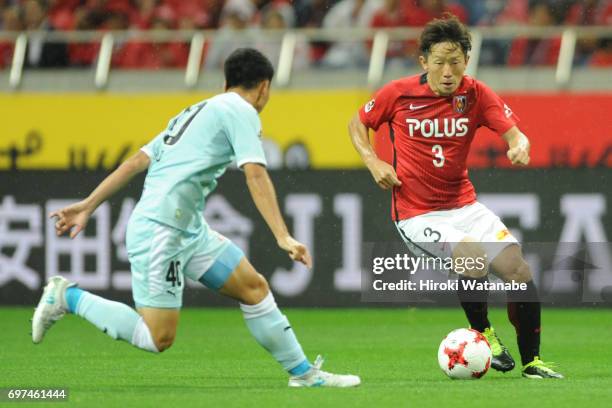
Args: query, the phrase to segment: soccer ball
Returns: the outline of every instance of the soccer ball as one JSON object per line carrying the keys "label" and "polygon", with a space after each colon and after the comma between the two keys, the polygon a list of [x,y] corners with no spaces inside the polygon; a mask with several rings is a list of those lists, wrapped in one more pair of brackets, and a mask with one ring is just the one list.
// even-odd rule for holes
{"label": "soccer ball", "polygon": [[490,347],[485,337],[479,332],[475,330],[462,328],[450,332],[441,342],[438,352],[438,361],[441,369],[452,379],[478,379],[485,375],[490,366],[492,355]]}

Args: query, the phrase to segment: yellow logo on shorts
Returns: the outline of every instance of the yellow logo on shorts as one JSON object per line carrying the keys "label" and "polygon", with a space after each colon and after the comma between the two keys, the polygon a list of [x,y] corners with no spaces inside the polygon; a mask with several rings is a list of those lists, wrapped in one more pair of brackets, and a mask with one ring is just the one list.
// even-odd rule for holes
{"label": "yellow logo on shorts", "polygon": [[504,230],[499,231],[496,236],[497,240],[500,241],[507,237],[511,235],[508,229],[504,229]]}

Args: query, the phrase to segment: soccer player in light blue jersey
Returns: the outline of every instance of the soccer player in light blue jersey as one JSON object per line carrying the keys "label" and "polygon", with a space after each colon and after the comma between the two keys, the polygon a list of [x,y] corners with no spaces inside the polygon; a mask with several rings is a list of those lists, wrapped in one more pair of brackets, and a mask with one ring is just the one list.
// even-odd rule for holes
{"label": "soccer player in light blue jersey", "polygon": [[84,200],[52,213],[58,235],[69,232],[72,239],[83,230],[95,209],[139,173],[148,170],[142,195],[129,221],[126,242],[132,274],[132,287],[136,310],[124,304],[108,300],[83,290],[60,276],[50,278],[32,319],[33,343],[40,343],[48,329],[67,312],[81,316],[113,338],[126,341],[141,349],[156,353],[164,351],[174,343],[186,277],[224,295],[238,300],[248,328],[259,344],[269,352],[289,374],[289,387],[327,386],[332,387],[349,387],[361,384],[358,376],[331,374],[320,369],[323,361],[320,355],[312,365],[305,355],[286,317],[279,310],[265,278],[256,271],[236,245],[209,227],[203,217],[205,199],[216,186],[217,180],[234,160],[244,171],[247,185],[256,206],[270,228],[278,244],[291,258],[310,267],[312,262],[308,249],[290,235],[279,209],[274,188],[268,175],[261,140],[261,124],[258,114],[268,102],[273,69],[268,59],[255,49],[242,48],[235,51],[225,63],[226,92],[191,106],[170,120],[167,128],[111,174]]}

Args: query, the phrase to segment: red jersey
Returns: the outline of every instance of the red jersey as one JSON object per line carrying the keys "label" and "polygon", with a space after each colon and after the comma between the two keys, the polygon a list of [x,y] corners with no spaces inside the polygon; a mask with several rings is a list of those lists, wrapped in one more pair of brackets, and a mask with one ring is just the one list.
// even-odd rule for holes
{"label": "red jersey", "polygon": [[518,119],[508,106],[485,84],[466,75],[453,95],[441,96],[434,94],[427,82],[427,75],[423,74],[408,77],[391,82],[379,90],[373,99],[359,110],[360,120],[365,126],[377,130],[384,122],[389,124],[391,142],[393,146],[393,165],[402,184],[392,190],[392,218],[396,221],[413,217],[431,211],[458,208],[475,202],[476,196],[474,188],[468,177],[466,161],[470,146],[476,131],[482,125],[502,135],[517,123]]}

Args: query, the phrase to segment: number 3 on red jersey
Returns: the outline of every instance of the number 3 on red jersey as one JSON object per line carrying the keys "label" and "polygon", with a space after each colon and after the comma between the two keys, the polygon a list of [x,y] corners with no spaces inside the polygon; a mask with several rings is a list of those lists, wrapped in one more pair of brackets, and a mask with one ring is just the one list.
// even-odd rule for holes
{"label": "number 3 on red jersey", "polygon": [[438,144],[437,144],[432,147],[432,151],[434,154],[434,159],[432,160],[435,167],[443,167],[444,165],[445,159],[442,146]]}

